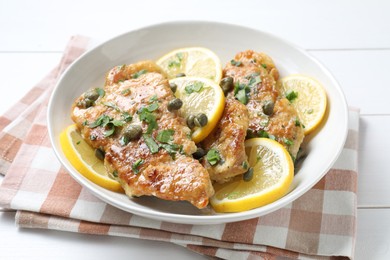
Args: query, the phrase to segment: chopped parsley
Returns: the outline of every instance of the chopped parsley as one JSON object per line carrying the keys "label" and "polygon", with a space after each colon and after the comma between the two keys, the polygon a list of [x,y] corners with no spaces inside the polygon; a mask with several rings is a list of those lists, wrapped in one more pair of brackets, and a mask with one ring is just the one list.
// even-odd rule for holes
{"label": "chopped parsley", "polygon": [[120,111],[119,107],[114,103],[112,102],[103,102],[102,104],[108,107],[112,108],[117,111]]}
{"label": "chopped parsley", "polygon": [[194,92],[200,92],[203,88],[204,84],[201,82],[197,82],[199,81],[195,82],[186,86],[185,87],[185,92],[188,94],[190,94]]}
{"label": "chopped parsley", "polygon": [[114,177],[118,177],[118,171],[116,170],[115,169],[112,173],[112,174]]}
{"label": "chopped parsley", "polygon": [[174,56],[178,59],[177,60],[173,60],[169,61],[168,66],[170,68],[175,67],[179,67],[181,66],[181,62],[183,58],[183,53],[180,52],[178,53]]}
{"label": "chopped parsley", "polygon": [[146,133],[149,134],[155,129],[159,128],[158,127],[156,119],[156,117],[152,112],[159,108],[157,103],[153,103],[145,107],[141,108],[137,113],[139,114],[139,119],[142,121],[146,122],[148,125],[148,127]]}
{"label": "chopped parsley", "polygon": [[245,105],[248,103],[249,99],[250,88],[249,86],[245,84],[241,84],[238,82],[237,82],[234,87],[234,94],[235,98],[243,104]]}
{"label": "chopped parsley", "polygon": [[259,73],[253,73],[245,77],[248,81],[248,84],[241,84],[237,82],[234,87],[234,94],[235,98],[243,104],[246,105],[249,101],[250,93],[252,88],[253,88],[255,93],[257,92],[257,85],[262,82],[262,80]]}
{"label": "chopped parsley", "polygon": [[158,141],[162,143],[169,143],[173,141],[173,138],[174,130],[170,129],[166,130],[159,131],[156,138],[157,140]]}
{"label": "chopped parsley", "polygon": [[233,59],[229,62],[234,66],[237,66],[238,67],[242,65],[242,62],[241,61],[237,61]]}
{"label": "chopped parsley", "polygon": [[283,142],[288,146],[289,146],[293,145],[293,141],[287,138],[283,138]]}
{"label": "chopped parsley", "polygon": [[122,121],[114,119],[109,116],[105,115],[101,115],[99,118],[90,124],[88,126],[91,128],[95,128],[99,126],[107,128],[107,130],[104,134],[105,137],[111,136],[115,131],[115,127],[122,126],[123,126],[124,123]]}
{"label": "chopped parsley", "polygon": [[124,122],[128,122],[132,121],[132,115],[127,112],[123,112],[121,116],[122,116]]}
{"label": "chopped parsley", "polygon": [[154,102],[156,103],[149,104],[146,108],[148,112],[152,112],[158,109],[159,107],[158,103]]}
{"label": "chopped parsley", "polygon": [[290,90],[286,92],[285,97],[291,102],[298,97],[298,92],[292,91],[294,90]]}
{"label": "chopped parsley", "polygon": [[121,91],[122,96],[123,95],[126,96],[130,94],[131,92],[130,88],[128,88]]}
{"label": "chopped parsley", "polygon": [[263,63],[264,64],[261,64],[262,67],[266,69],[267,69],[267,65]]}
{"label": "chopped parsley", "polygon": [[144,160],[142,159],[138,159],[138,160],[134,162],[132,166],[132,171],[133,169],[134,174],[138,174],[139,172],[139,168],[144,162]]}
{"label": "chopped parsley", "polygon": [[105,95],[105,90],[101,88],[96,88],[96,92],[98,93],[99,97],[104,97]]}
{"label": "chopped parsley", "polygon": [[213,148],[209,150],[206,155],[206,159],[209,163],[211,166],[212,164],[212,166],[217,164],[222,159],[219,153],[219,151]]}
{"label": "chopped parsley", "polygon": [[242,164],[243,169],[248,169],[249,166],[247,162],[245,160]]}
{"label": "chopped parsley", "polygon": [[147,73],[148,71],[144,69],[142,70],[141,70],[133,74],[132,77],[133,79],[137,79],[138,78],[142,75]]}
{"label": "chopped parsley", "polygon": [[248,85],[250,88],[254,87],[260,83],[262,82],[262,80],[259,73],[254,73],[246,77],[249,81]]}
{"label": "chopped parsley", "polygon": [[178,152],[182,154],[183,152],[183,145],[179,145],[174,143],[169,144],[163,143],[164,144],[160,144],[159,147],[162,148],[167,151],[170,156],[174,159],[175,159],[175,154]]}
{"label": "chopped parsley", "polygon": [[158,100],[157,95],[156,94],[152,96],[149,100],[151,102],[159,101]]}
{"label": "chopped parsley", "polygon": [[158,152],[159,148],[159,146],[158,145],[150,134],[143,134],[143,139],[144,137],[145,142],[149,149],[152,154],[154,154]]}

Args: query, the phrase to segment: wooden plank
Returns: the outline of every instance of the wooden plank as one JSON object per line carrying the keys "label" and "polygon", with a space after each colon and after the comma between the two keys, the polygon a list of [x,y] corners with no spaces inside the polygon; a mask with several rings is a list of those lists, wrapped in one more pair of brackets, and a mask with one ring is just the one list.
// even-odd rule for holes
{"label": "wooden plank", "polygon": [[[390,9],[390,2],[383,0],[373,0],[355,1],[351,0],[337,1],[320,0],[316,1],[305,0],[291,1],[287,0],[271,1],[263,0],[259,1],[243,0],[239,2],[232,0],[223,1],[223,9],[219,1],[199,0],[190,0],[183,4],[182,0],[162,1],[154,1],[150,0],[136,1],[113,0],[109,3],[91,0],[83,1],[72,0],[64,1],[55,1],[43,0],[39,1],[16,0],[14,1],[0,1],[0,29],[2,36],[0,43],[0,51],[61,51],[68,38],[74,34],[82,34],[95,37],[107,38],[148,25],[169,21],[186,20],[199,20],[200,16],[204,20],[232,23],[251,27],[263,30],[284,38],[306,49],[390,48],[390,17],[387,13]],[[130,14],[122,13],[122,10],[129,10]]]}

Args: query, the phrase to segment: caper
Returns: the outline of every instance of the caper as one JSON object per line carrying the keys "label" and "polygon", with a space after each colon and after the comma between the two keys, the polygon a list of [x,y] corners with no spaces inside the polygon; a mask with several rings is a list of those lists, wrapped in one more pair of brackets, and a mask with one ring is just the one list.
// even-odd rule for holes
{"label": "caper", "polygon": [[95,150],[95,156],[100,160],[104,160],[105,156],[105,153],[102,149],[98,148],[96,149]]}
{"label": "caper", "polygon": [[264,114],[268,115],[269,116],[273,114],[274,106],[274,102],[270,100],[267,101],[266,100],[262,107],[263,109]]}
{"label": "caper", "polygon": [[80,100],[77,104],[78,107],[83,108],[88,108],[94,105],[94,101],[91,100],[87,98],[83,98],[85,99]]}
{"label": "caper", "polygon": [[248,128],[246,134],[246,139],[248,139],[256,137],[256,133],[251,129]]}
{"label": "caper", "polygon": [[184,77],[187,75],[184,73],[178,73],[176,76],[176,78],[180,77]]}
{"label": "caper", "polygon": [[124,141],[125,144],[129,141],[135,140],[139,138],[140,137],[142,133],[142,129],[140,125],[129,125],[128,127],[124,129],[123,136]]}
{"label": "caper", "polygon": [[202,113],[198,114],[194,119],[194,124],[199,127],[203,127],[203,126],[207,125],[208,121],[207,115],[206,115]]}
{"label": "caper", "polygon": [[198,160],[199,159],[203,157],[206,153],[205,150],[200,147],[198,147],[196,151],[197,152],[195,152],[192,154],[193,158]]}
{"label": "caper", "polygon": [[176,98],[172,100],[168,102],[168,103],[167,107],[169,111],[172,111],[180,109],[182,107],[183,103],[181,99]]}
{"label": "caper", "polygon": [[84,98],[87,99],[88,99],[92,101],[96,101],[99,97],[99,93],[95,90],[97,89],[92,89],[88,90],[86,93],[85,91]]}
{"label": "caper", "polygon": [[177,84],[173,83],[169,83],[169,86],[173,93],[175,93],[177,89]]}
{"label": "caper", "polygon": [[187,126],[191,129],[195,127],[195,123],[194,122],[195,116],[193,115],[189,115],[186,120]]}
{"label": "caper", "polygon": [[226,77],[222,79],[220,83],[220,87],[221,87],[225,95],[227,95],[227,94],[233,87],[233,78],[231,77]]}
{"label": "caper", "polygon": [[253,179],[253,175],[254,171],[253,167],[250,167],[247,172],[246,171],[243,175],[243,180],[246,182],[248,182],[252,180]]}

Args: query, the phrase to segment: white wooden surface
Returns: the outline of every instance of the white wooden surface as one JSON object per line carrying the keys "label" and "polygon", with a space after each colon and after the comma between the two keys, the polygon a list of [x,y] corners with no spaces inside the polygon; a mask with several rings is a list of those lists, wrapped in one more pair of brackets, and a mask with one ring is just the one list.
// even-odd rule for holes
{"label": "white wooden surface", "polygon": [[[389,71],[390,67],[390,1],[384,0],[327,0],[269,1],[261,0],[219,1],[201,0],[185,1],[181,0],[159,1],[144,0],[140,1],[84,1],[78,0],[58,1],[0,0],[0,66],[1,76],[0,113],[5,111],[58,63],[66,43],[71,35],[80,34],[103,40],[130,30],[161,22],[180,20],[206,20],[233,23],[263,30],[289,40],[307,50],[325,64],[335,76],[342,86],[349,105],[361,108],[360,133],[358,199],[358,221],[356,259],[390,259],[390,175],[388,162],[390,151],[390,107],[387,102],[390,95]],[[49,259],[53,258],[78,259],[136,258],[149,259],[205,259],[200,256],[178,246],[165,243],[122,238],[103,237],[44,230],[21,230],[14,226],[14,212],[2,212],[0,216],[0,259]]]}

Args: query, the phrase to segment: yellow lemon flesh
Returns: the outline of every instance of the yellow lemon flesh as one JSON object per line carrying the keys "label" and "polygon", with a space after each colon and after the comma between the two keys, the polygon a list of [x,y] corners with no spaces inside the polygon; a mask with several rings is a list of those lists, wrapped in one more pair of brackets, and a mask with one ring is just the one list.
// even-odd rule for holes
{"label": "yellow lemon flesh", "polygon": [[214,185],[215,191],[215,195],[211,198],[210,203],[216,212],[239,212],[257,208],[276,201],[287,193],[294,177],[294,166],[291,157],[287,151],[282,145],[275,141],[267,138],[255,138],[245,141],[246,152],[248,156],[249,165],[253,170],[253,176],[246,176],[245,181],[243,176],[238,176],[228,183]]}
{"label": "yellow lemon flesh", "polygon": [[327,103],[327,98],[325,90],[319,82],[314,79],[301,75],[292,75],[280,79],[278,82],[279,89],[282,95],[288,98],[298,114],[300,121],[303,124],[305,136],[309,134],[319,126],[323,119],[326,111]]}
{"label": "yellow lemon flesh", "polygon": [[103,161],[99,159],[95,156],[95,150],[83,139],[81,135],[77,129],[76,125],[69,125],[60,135],[60,144],[63,151],[66,157],[69,161],[74,167],[78,171],[85,177],[94,183],[100,186],[109,190],[119,192],[124,192],[120,184],[109,176],[107,171],[104,166]]}
{"label": "yellow lemon flesh", "polygon": [[183,118],[187,118],[190,116],[196,116],[203,113],[207,116],[207,124],[204,126],[195,126],[192,130],[192,140],[197,143],[201,141],[208,136],[213,129],[214,129],[222,115],[225,104],[225,96],[220,86],[215,82],[205,78],[193,77],[181,77],[172,79],[168,82],[176,84],[177,88],[175,93],[176,97],[182,100],[183,104],[179,111],[179,112]]}
{"label": "yellow lemon flesh", "polygon": [[187,76],[196,77],[201,77],[209,79],[214,81],[218,83],[221,79],[222,75],[222,70],[221,63],[219,57],[215,53],[208,49],[200,47],[192,47],[186,48],[176,49],[170,52],[158,59],[156,63],[167,73],[169,79],[175,78],[178,74],[183,73]]}

